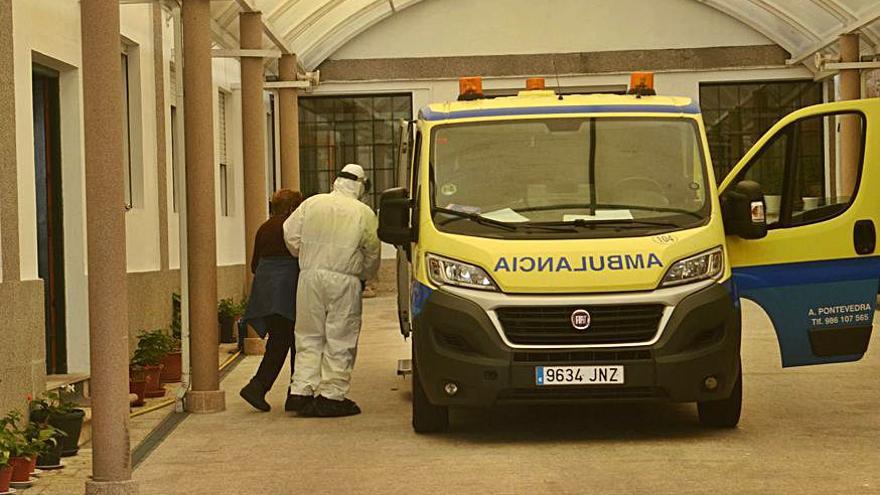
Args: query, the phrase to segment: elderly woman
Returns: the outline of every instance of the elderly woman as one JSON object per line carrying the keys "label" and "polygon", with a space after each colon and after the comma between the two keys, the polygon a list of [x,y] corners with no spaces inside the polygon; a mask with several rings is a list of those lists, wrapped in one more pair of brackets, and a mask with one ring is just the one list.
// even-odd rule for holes
{"label": "elderly woman", "polygon": [[268,337],[265,354],[255,375],[247,385],[241,389],[240,396],[259,411],[269,411],[271,407],[265,398],[278,376],[289,353],[292,375],[294,368],[295,349],[294,340],[295,306],[299,267],[298,258],[291,255],[284,241],[283,226],[285,221],[303,200],[302,193],[283,188],[275,193],[271,201],[272,216],[260,227],[256,235],[251,266],[254,277],[247,309],[243,322],[252,326],[261,337]]}

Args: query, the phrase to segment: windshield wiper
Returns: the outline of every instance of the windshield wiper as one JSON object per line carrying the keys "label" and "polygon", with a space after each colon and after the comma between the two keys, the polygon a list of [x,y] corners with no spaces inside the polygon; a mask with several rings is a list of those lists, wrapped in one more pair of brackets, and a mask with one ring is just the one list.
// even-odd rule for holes
{"label": "windshield wiper", "polygon": [[675,223],[635,219],[601,219],[591,220],[580,218],[567,221],[531,223],[527,226],[544,226],[548,227],[559,226],[592,227],[603,227],[607,226],[620,227],[634,227],[645,226],[668,227],[681,227],[681,225]]}
{"label": "windshield wiper", "polygon": [[564,224],[559,224],[544,222],[527,222],[522,224],[527,230],[536,229],[552,232],[573,233],[578,233],[577,229],[572,228],[572,224],[568,223]]}
{"label": "windshield wiper", "polygon": [[[599,203],[595,205],[598,208],[624,210],[649,211],[667,213],[673,213],[689,215],[699,219],[704,218],[698,213],[678,208],[662,207],[655,207],[631,205]],[[563,210],[568,209],[587,209],[591,208],[591,204],[577,203],[569,203],[567,204],[561,204],[545,205],[523,208],[513,208],[517,213],[535,211]],[[601,222],[606,220],[597,219],[596,222]],[[611,221],[617,221],[616,219]]]}
{"label": "windshield wiper", "polygon": [[517,231],[517,226],[509,223],[500,221],[485,217],[479,214],[466,212],[440,207],[434,207],[434,211],[450,215],[456,217],[445,221],[441,223],[446,224],[459,219],[468,219],[476,223],[497,227],[512,231]]}

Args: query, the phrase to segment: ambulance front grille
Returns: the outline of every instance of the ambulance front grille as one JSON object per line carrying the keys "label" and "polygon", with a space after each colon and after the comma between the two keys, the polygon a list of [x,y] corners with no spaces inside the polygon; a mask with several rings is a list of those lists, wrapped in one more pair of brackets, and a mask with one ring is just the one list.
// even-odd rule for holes
{"label": "ambulance front grille", "polygon": [[[581,306],[525,306],[497,308],[496,313],[507,338],[512,344],[527,345],[576,345],[636,343],[650,341],[657,332],[663,314],[664,306],[659,304],[632,304],[626,305]],[[572,314],[578,310],[587,310],[590,315],[590,326],[583,330],[575,329],[572,323]]]}

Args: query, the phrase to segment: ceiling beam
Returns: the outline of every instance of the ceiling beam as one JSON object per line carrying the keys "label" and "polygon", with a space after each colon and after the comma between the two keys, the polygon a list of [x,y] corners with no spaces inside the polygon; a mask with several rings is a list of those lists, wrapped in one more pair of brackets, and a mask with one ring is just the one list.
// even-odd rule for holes
{"label": "ceiling beam", "polygon": [[818,40],[819,36],[799,21],[779,8],[775,5],[771,4],[764,0],[748,0],[753,4],[761,8],[790,26],[806,37],[814,40]]}
{"label": "ceiling beam", "polygon": [[216,20],[212,17],[211,22],[211,30],[214,37],[224,48],[231,49],[239,48],[239,43],[237,39]]}
{"label": "ceiling beam", "polygon": [[280,0],[276,6],[267,14],[267,18],[269,22],[273,22],[283,15],[293,7],[300,0]]}
{"label": "ceiling beam", "polygon": [[[261,21],[263,25],[263,30],[266,35],[279,50],[284,54],[292,54],[292,52],[284,41],[284,38],[278,35],[276,30],[269,19],[261,15]],[[260,11],[251,5],[251,0],[235,0],[242,12],[258,12]]]}
{"label": "ceiling beam", "polygon": [[264,88],[269,90],[274,89],[302,89],[312,87],[311,81],[307,80],[298,80],[296,81],[279,81],[267,82],[264,84]]}
{"label": "ceiling beam", "polygon": [[328,0],[319,7],[311,12],[301,23],[290,26],[283,34],[283,39],[290,41],[296,38],[310,27],[316,23],[329,12],[344,2],[344,0]]}
{"label": "ceiling beam", "polygon": [[794,47],[783,38],[782,38],[765,24],[757,21],[753,18],[749,17],[725,0],[695,0],[698,2],[704,4],[717,10],[739,21],[760,33],[790,53],[792,52]]}
{"label": "ceiling beam", "polygon": [[238,17],[239,11],[240,13],[240,8],[235,1],[227,0],[230,2],[221,10],[220,14],[215,17],[223,28],[228,28]]}
{"label": "ceiling beam", "polygon": [[855,19],[855,16],[849,11],[843,7],[834,0],[812,0],[810,1],[838,19],[842,23],[850,22]]}
{"label": "ceiling beam", "polygon": [[796,64],[802,62],[830,45],[834,44],[843,35],[858,32],[867,26],[880,19],[880,4],[876,4],[855,15],[855,20],[840,26],[840,28],[825,37],[799,53],[794,54],[787,62],[789,64]]}
{"label": "ceiling beam", "polygon": [[276,50],[252,49],[212,49],[212,57],[217,58],[281,58],[281,53]]}

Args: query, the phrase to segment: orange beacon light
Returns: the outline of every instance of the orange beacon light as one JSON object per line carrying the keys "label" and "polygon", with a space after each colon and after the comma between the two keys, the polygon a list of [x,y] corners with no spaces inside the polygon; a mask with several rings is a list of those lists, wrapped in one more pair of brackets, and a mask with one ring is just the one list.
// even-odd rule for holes
{"label": "orange beacon light", "polygon": [[459,79],[459,93],[458,100],[463,101],[479,99],[483,97],[482,84],[482,79],[478,76],[473,76],[471,77],[463,77]]}
{"label": "orange beacon light", "polygon": [[654,88],[654,72],[635,72],[631,74],[630,87],[627,94],[639,96],[652,96],[657,94]]}
{"label": "orange beacon light", "polygon": [[545,90],[545,82],[544,78],[538,77],[534,78],[528,78],[526,81],[526,89],[530,91],[533,90]]}

